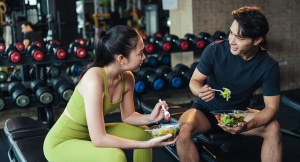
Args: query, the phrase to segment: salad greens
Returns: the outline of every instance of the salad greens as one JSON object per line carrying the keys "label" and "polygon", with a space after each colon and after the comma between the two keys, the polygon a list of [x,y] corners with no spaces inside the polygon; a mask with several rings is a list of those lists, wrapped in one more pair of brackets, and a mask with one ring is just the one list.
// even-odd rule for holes
{"label": "salad greens", "polygon": [[223,87],[222,90],[223,88],[223,93],[222,91],[220,95],[224,97],[222,98],[225,98],[227,102],[231,97],[231,91],[227,88]]}
{"label": "salad greens", "polygon": [[244,120],[244,114],[240,113],[236,114],[230,113],[228,114],[222,114],[221,117],[221,124],[228,126],[233,126],[238,124],[239,122],[243,122]]}

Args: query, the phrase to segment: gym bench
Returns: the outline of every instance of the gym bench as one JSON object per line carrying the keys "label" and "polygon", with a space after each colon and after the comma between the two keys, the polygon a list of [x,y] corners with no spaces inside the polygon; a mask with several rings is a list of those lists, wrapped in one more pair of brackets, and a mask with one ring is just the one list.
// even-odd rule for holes
{"label": "gym bench", "polygon": [[6,120],[4,127],[4,131],[7,137],[10,147],[8,151],[8,157],[10,161],[11,162],[47,162],[46,158],[44,157],[43,148],[43,144],[45,137],[48,132],[48,131],[43,125],[43,124],[29,117],[14,117],[16,118],[11,118]]}
{"label": "gym bench", "polygon": [[[262,138],[253,136],[233,135],[225,132],[221,133],[208,132],[204,134],[198,134],[193,137],[193,141],[196,145],[200,154],[200,160],[206,162],[214,162],[225,161],[227,160],[232,162],[239,161],[244,161],[246,157],[253,162],[260,161],[260,153],[262,141]],[[171,123],[177,123],[179,118],[183,112],[191,107],[192,103],[178,104],[173,104],[168,101],[169,111],[171,114]],[[157,102],[157,100],[151,99],[144,100],[139,96],[137,99],[137,107],[140,112],[146,114],[150,113]],[[164,147],[173,157],[175,160],[179,161],[176,149],[176,144],[174,145]],[[164,124],[169,123],[163,119],[160,123]],[[258,144],[252,144],[256,142]]]}

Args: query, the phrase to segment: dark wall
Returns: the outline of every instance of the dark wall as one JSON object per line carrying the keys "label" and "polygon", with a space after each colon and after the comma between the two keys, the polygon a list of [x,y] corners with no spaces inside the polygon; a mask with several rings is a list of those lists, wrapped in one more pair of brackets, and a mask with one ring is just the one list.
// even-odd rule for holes
{"label": "dark wall", "polygon": [[[77,21],[76,4],[76,0],[50,0],[52,1],[48,4],[49,6],[50,20],[50,29],[52,30],[53,34],[53,39],[57,39],[57,40],[61,41],[62,45],[67,47],[68,45],[76,39],[78,35],[77,32]],[[47,4],[46,2],[42,2],[43,4]],[[48,1],[46,0],[41,0],[44,1]]]}

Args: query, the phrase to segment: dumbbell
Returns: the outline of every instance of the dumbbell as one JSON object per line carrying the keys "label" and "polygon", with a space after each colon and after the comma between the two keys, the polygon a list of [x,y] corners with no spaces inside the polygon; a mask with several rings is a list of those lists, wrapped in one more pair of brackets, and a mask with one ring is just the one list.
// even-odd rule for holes
{"label": "dumbbell", "polygon": [[172,66],[171,65],[171,58],[170,53],[167,53],[163,54],[158,54],[157,59],[160,65]]}
{"label": "dumbbell", "polygon": [[78,64],[73,64],[73,65],[67,68],[66,69],[66,74],[73,76],[77,76],[81,74],[83,67],[83,65],[81,64],[76,63]]}
{"label": "dumbbell", "polygon": [[155,68],[159,66],[159,62],[157,56],[158,55],[150,54],[145,54],[147,55],[146,58],[143,63],[143,66],[148,66],[152,68]]}
{"label": "dumbbell", "polygon": [[31,44],[28,48],[27,50],[29,55],[31,55],[35,61],[39,61],[38,62],[43,60],[44,58],[44,53],[41,48],[37,45],[35,44]]}
{"label": "dumbbell", "polygon": [[199,33],[198,36],[200,38],[204,40],[205,40],[207,45],[211,43],[211,39],[209,38],[211,38],[211,34],[210,34],[206,32],[203,31]]}
{"label": "dumbbell", "polygon": [[35,80],[30,83],[30,84],[32,92],[34,93],[40,103],[47,105],[52,103],[54,99],[54,95],[52,90],[48,87],[46,82],[41,80]]}
{"label": "dumbbell", "polygon": [[172,47],[175,47],[172,49],[174,49],[182,51],[187,51],[189,48],[189,44],[187,40],[181,39],[177,36],[172,34],[168,34],[170,35],[167,35],[163,38],[167,41],[168,41],[172,43]]}
{"label": "dumbbell", "polygon": [[55,40],[48,42],[46,46],[47,52],[51,55],[52,55],[56,58],[60,60],[62,60],[66,58],[67,57],[67,53],[65,49],[61,46],[59,41]]}
{"label": "dumbbell", "polygon": [[74,41],[77,42],[83,47],[86,47],[87,44],[85,39],[83,38],[78,38]]}
{"label": "dumbbell", "polygon": [[52,80],[52,84],[54,91],[58,93],[59,97],[65,101],[69,101],[69,100],[71,97],[73,93],[73,86],[69,83],[67,79],[61,76],[56,78],[55,78]]}
{"label": "dumbbell", "polygon": [[22,81],[22,73],[20,69],[18,69],[14,70],[12,73],[11,71],[10,78],[13,82],[14,81]]}
{"label": "dumbbell", "polygon": [[47,67],[47,74],[48,78],[55,78],[60,76],[61,75],[61,71],[60,68],[54,65],[53,65],[49,67]]}
{"label": "dumbbell", "polygon": [[146,80],[139,75],[135,75],[135,83],[134,90],[135,94],[144,94],[148,91],[147,82]]}
{"label": "dumbbell", "polygon": [[6,48],[5,43],[5,42],[1,36],[0,39],[0,53],[4,53]]}
{"label": "dumbbell", "polygon": [[6,50],[6,52],[5,52],[10,62],[15,63],[19,63],[21,61],[22,57],[18,49],[13,45],[9,45],[9,46]]}
{"label": "dumbbell", "polygon": [[7,81],[8,75],[6,71],[1,70],[0,73],[0,83],[5,83]]}
{"label": "dumbbell", "polygon": [[24,52],[25,51],[25,47],[23,43],[18,41],[19,42],[14,43],[13,46],[20,52]]}
{"label": "dumbbell", "polygon": [[4,109],[5,107],[6,102],[5,104],[5,98],[1,89],[0,90],[0,111]]}
{"label": "dumbbell", "polygon": [[160,49],[164,52],[170,52],[172,48],[172,43],[169,41],[163,39],[163,38],[155,36],[156,35],[153,35],[148,37],[149,42],[150,42],[156,47],[154,48]]}
{"label": "dumbbell", "polygon": [[37,41],[35,41],[30,44],[38,46],[41,50],[42,49],[44,45],[43,46],[43,42]]}
{"label": "dumbbell", "polygon": [[188,85],[194,70],[189,68],[189,67],[181,63],[180,63],[176,65],[175,64],[174,71],[179,74],[185,79],[185,83]]}
{"label": "dumbbell", "polygon": [[76,42],[71,42],[73,43],[70,43],[68,51],[69,53],[76,56],[81,59],[85,58],[87,55],[87,53],[85,49],[80,43]]}
{"label": "dumbbell", "polygon": [[208,42],[204,39],[199,37],[197,37],[193,34],[187,33],[186,35],[185,33],[184,39],[187,40],[194,49],[203,49],[205,48],[207,44],[205,43]]}
{"label": "dumbbell", "polygon": [[170,67],[164,65],[159,67],[154,71],[157,73],[157,74],[164,77],[169,86],[169,87],[177,89],[182,87],[183,81],[180,75],[171,69]]}
{"label": "dumbbell", "polygon": [[209,40],[211,42],[215,41],[216,42],[220,41],[221,40],[227,39],[227,34],[221,31],[217,31],[213,34],[214,35],[210,37]]}
{"label": "dumbbell", "polygon": [[153,43],[149,42],[148,40],[144,40],[144,52],[150,54],[154,52],[155,50],[155,45],[154,47]]}
{"label": "dumbbell", "polygon": [[136,73],[136,75],[141,77],[142,78],[147,81],[147,85],[149,88],[150,89],[155,91],[159,91],[163,89],[165,85],[165,82],[163,77],[158,75],[154,70],[149,67],[142,67],[144,68],[140,68],[142,69]]}
{"label": "dumbbell", "polygon": [[19,81],[14,81],[8,84],[8,91],[11,97],[11,98],[17,106],[21,107],[25,107],[29,105],[30,103],[30,96],[27,90],[23,84]]}

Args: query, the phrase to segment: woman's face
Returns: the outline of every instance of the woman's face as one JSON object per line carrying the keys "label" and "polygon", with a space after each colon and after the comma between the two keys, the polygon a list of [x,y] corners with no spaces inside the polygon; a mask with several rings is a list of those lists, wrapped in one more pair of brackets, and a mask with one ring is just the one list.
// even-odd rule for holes
{"label": "woman's face", "polygon": [[143,62],[146,58],[146,57],[144,53],[144,46],[143,39],[140,37],[139,37],[136,48],[135,49],[131,51],[129,58],[129,63],[132,70],[131,71],[135,72],[139,70],[140,70],[141,67]]}

